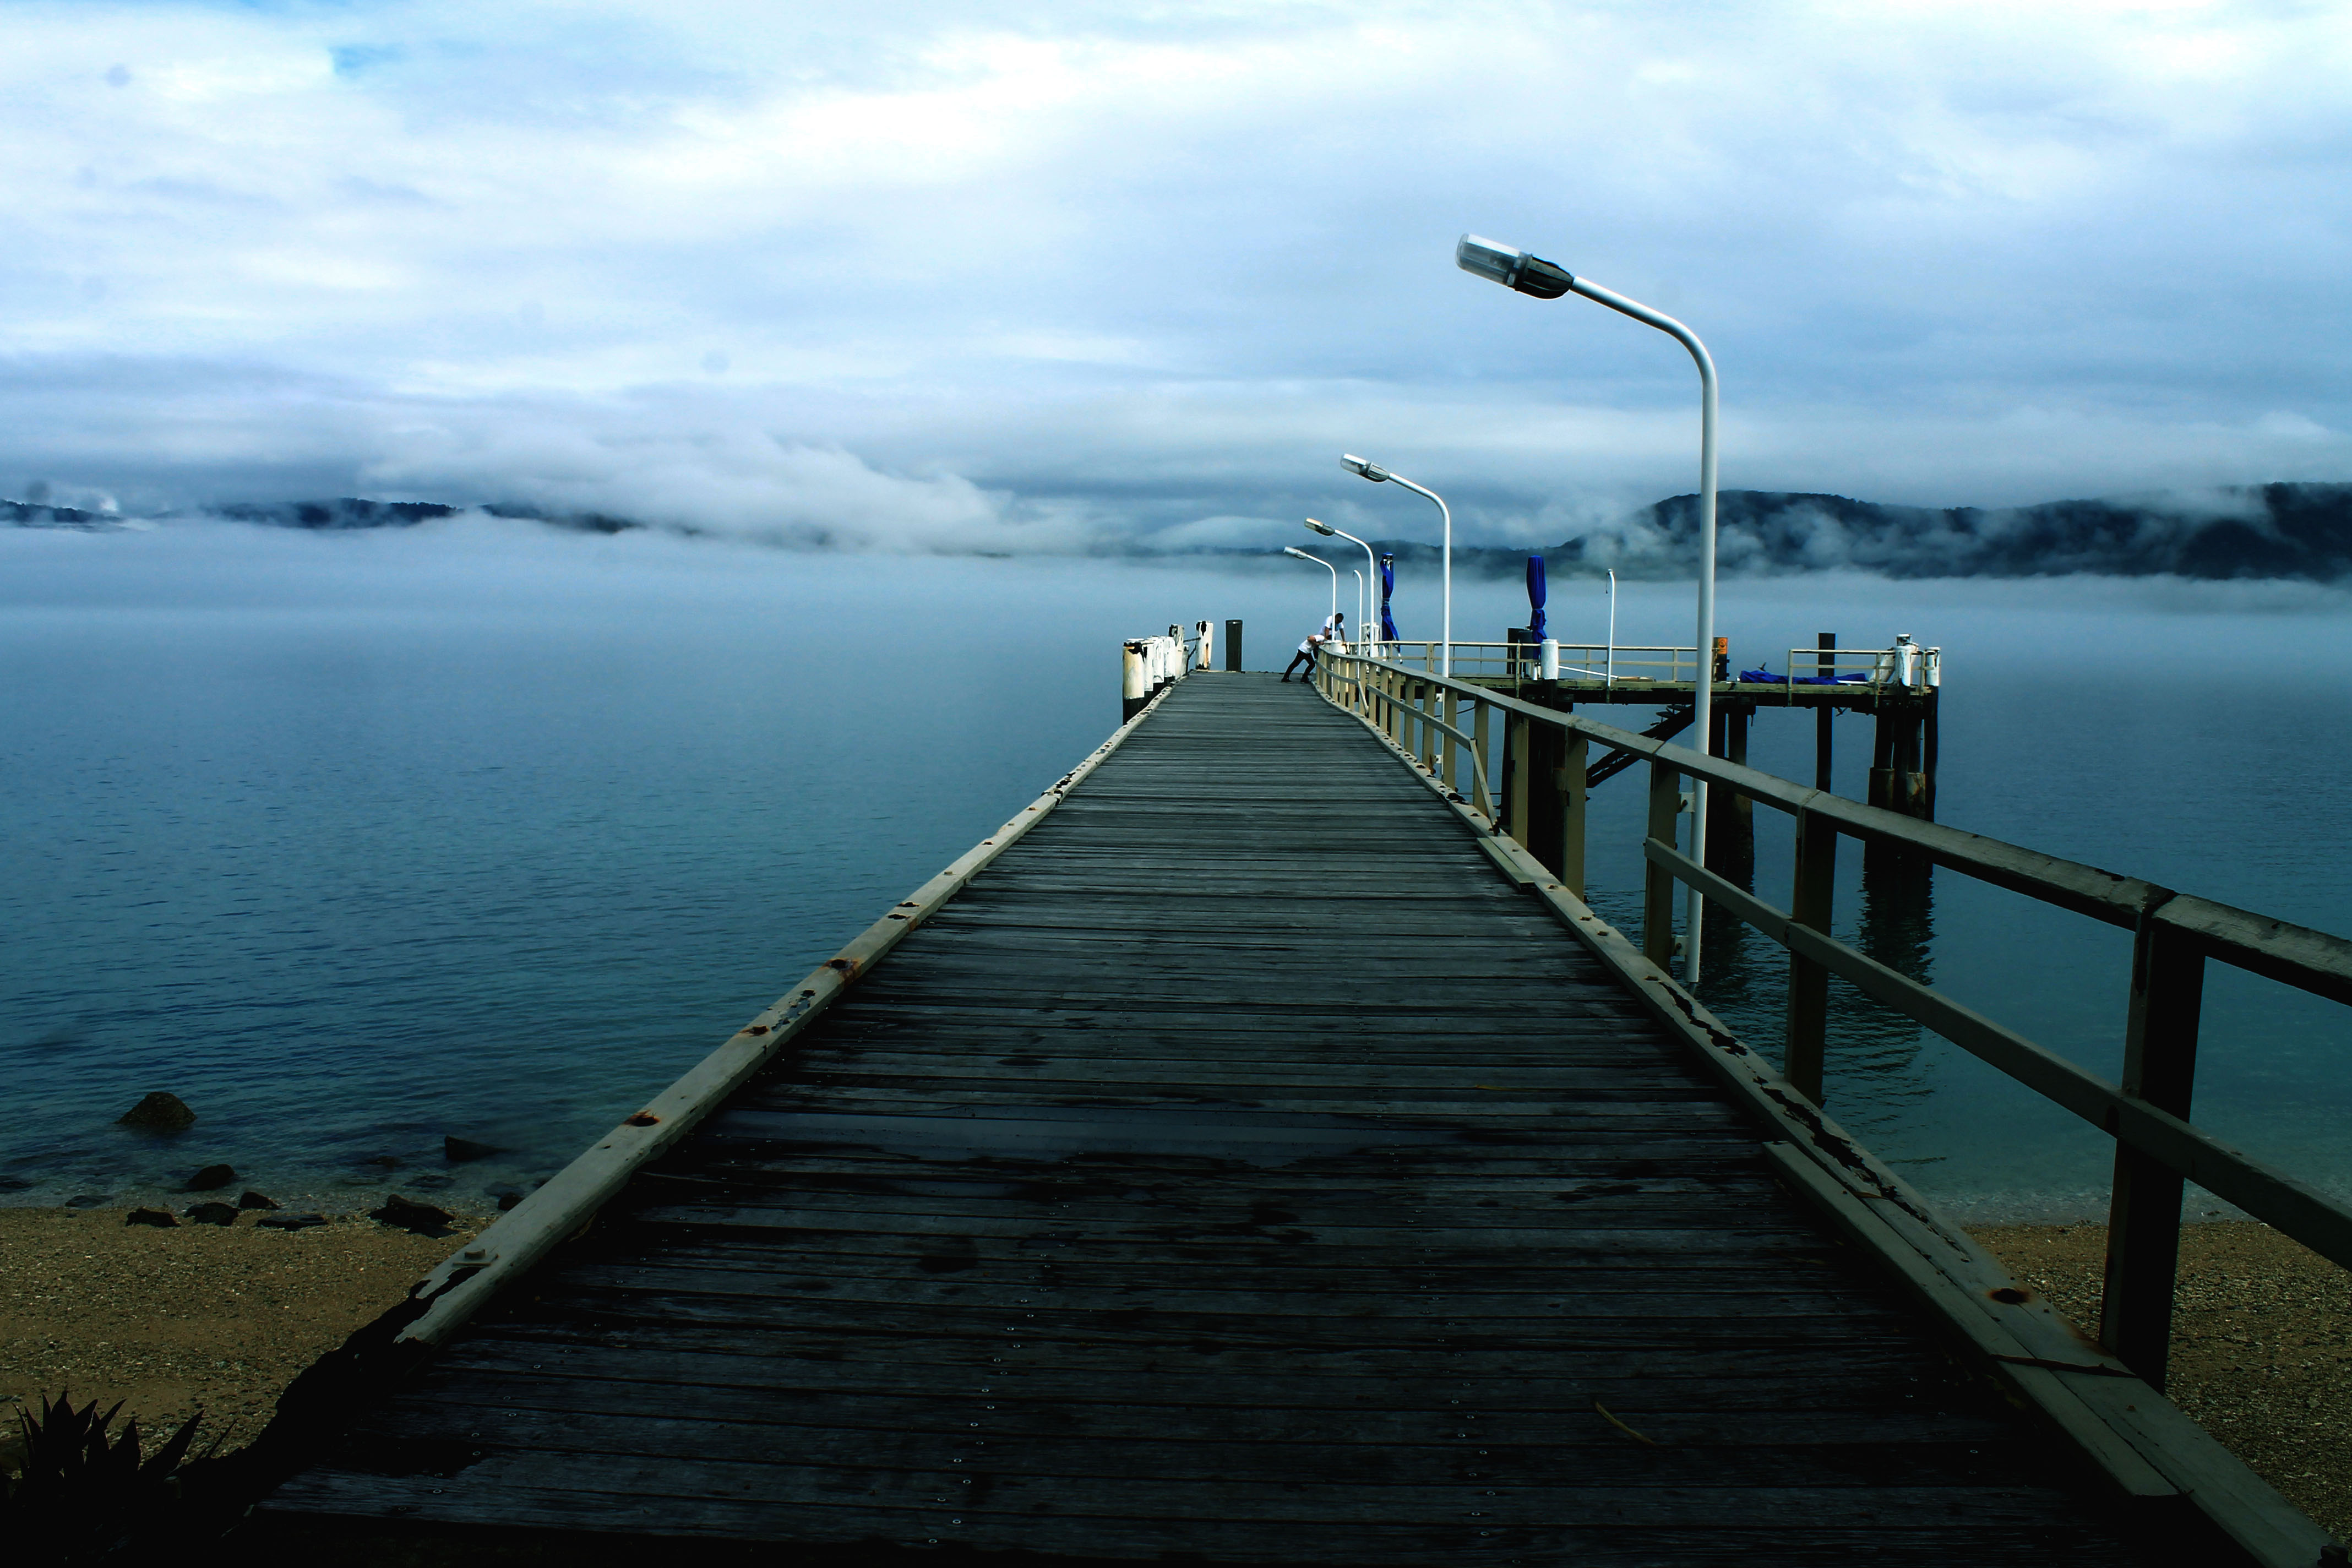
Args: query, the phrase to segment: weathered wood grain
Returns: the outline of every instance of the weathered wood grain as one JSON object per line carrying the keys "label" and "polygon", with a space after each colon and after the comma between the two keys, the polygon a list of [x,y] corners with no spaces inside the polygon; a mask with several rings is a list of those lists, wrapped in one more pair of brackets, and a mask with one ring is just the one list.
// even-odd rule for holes
{"label": "weathered wood grain", "polygon": [[923,1548],[938,1542],[1101,1558],[1316,1563],[1774,1563],[2143,1561],[2018,1415],[1950,1360],[1919,1316],[1769,1175],[1753,1125],[1388,753],[1298,686],[1221,673],[1187,681],[1060,805],[810,1028],[798,1049],[646,1173],[587,1237],[463,1333],[424,1374],[267,1505],[275,1514]]}

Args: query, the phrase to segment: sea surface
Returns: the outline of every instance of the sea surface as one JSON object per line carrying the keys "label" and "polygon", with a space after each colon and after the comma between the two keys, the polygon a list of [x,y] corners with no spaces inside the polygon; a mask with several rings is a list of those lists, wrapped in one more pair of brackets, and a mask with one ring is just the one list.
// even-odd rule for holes
{"label": "sea surface", "polygon": [[[0,1203],[150,1199],[215,1162],[281,1201],[352,1205],[393,1189],[474,1208],[543,1178],[1091,750],[1118,721],[1118,639],[1202,619],[1244,618],[1251,668],[1277,668],[1328,606],[1328,577],[1278,556],[1208,563],[823,555],[646,533],[603,537],[464,518],[409,530],[321,534],[209,523],[107,533],[0,529]],[[2352,931],[2352,597],[2310,585],[2077,578],[1900,583],[1815,576],[1726,582],[1718,622],[1746,668],[1829,631],[1863,647],[1906,631],[1946,650],[1939,816],[1946,822],[2329,931]],[[2096,1131],[1840,985],[1827,1089],[1831,1111],[1936,1196],[1972,1217],[2080,1217],[2102,1205],[2111,1149]],[[2129,936],[1954,876],[1869,875],[1850,841],[1840,855],[1839,930],[1885,959],[2103,1074],[2118,1067]],[[2344,1010],[2217,968],[2208,984],[2197,1121],[2328,1188],[2352,1188],[2352,1035]],[[1703,994],[1745,1037],[1777,1054],[1786,958],[1717,914]],[[1591,867],[1595,907],[1634,923],[1642,785],[1636,770],[1596,793]],[[1689,642],[1689,587],[1652,583],[1622,589],[1621,642]],[[1751,738],[1755,765],[1811,782],[1811,716],[1764,712]],[[1494,637],[1527,614],[1517,584],[1460,580],[1454,604],[1461,635]],[[1600,637],[1609,607],[1601,584],[1564,581],[1549,606],[1558,635]],[[114,1120],[152,1089],[179,1094],[200,1120],[173,1138],[131,1132]],[[1790,847],[1785,823],[1759,810],[1758,890],[1785,902]],[[1870,721],[1837,721],[1839,789],[1860,794]],[[1434,628],[1433,584],[1403,582],[1397,601],[1406,636]],[[444,1158],[449,1134],[502,1151],[463,1164]]]}

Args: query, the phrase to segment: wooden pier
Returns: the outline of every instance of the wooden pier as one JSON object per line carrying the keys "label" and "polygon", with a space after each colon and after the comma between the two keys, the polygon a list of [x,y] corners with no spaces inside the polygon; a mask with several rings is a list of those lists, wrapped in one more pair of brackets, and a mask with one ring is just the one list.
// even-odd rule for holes
{"label": "wooden pier", "polygon": [[2318,1563],[2328,1541],[2100,1346],[2076,1334],[1886,1172],[1676,987],[1654,959],[1611,931],[1476,803],[1391,743],[1407,677],[1331,663],[1324,688],[1202,668],[1171,683],[1107,746],[435,1276],[280,1420],[300,1460],[254,1517],[253,1539],[318,1553],[422,1537],[446,1553],[525,1533],[793,1543],[792,1561],[866,1563],[952,1548],[1075,1560],[1324,1564],[1707,1564]]}

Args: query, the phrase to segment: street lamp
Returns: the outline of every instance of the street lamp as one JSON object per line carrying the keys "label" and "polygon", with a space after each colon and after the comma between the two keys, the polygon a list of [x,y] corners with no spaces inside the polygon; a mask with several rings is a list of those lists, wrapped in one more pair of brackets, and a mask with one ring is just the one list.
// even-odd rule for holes
{"label": "street lamp", "polygon": [[1443,521],[1442,613],[1443,649],[1440,674],[1451,678],[1451,512],[1444,500],[1434,492],[1405,478],[1353,455],[1342,455],[1343,467],[1371,482],[1395,482],[1432,500],[1439,508]]}
{"label": "street lamp", "polygon": [[[1373,551],[1368,543],[1353,535],[1309,517],[1304,521],[1306,528],[1320,535],[1339,537],[1359,544],[1367,554],[1368,565],[1377,576]],[[1367,612],[1367,591],[1360,588],[1360,611],[1358,626],[1358,638],[1360,643],[1370,643],[1370,635],[1367,628],[1372,624],[1365,618]],[[1366,580],[1360,578],[1360,584]]]}
{"label": "street lamp", "polygon": [[[1457,242],[1456,258],[1459,268],[1537,299],[1554,299],[1572,291],[1665,332],[1683,344],[1697,366],[1701,385],[1700,503],[1700,557],[1697,606],[1697,660],[1693,717],[1702,753],[1711,752],[1717,511],[1717,374],[1710,355],[1699,339],[1681,322],[1523,250],[1465,234]],[[1695,887],[1686,889],[1685,979],[1695,987],[1699,978],[1703,897]],[[1707,782],[1694,778],[1691,858],[1705,866]]]}
{"label": "street lamp", "polygon": [[1325,566],[1331,574],[1331,613],[1335,617],[1337,614],[1336,582],[1336,568],[1329,563],[1316,555],[1292,546],[1285,546],[1284,554],[1309,563]]}

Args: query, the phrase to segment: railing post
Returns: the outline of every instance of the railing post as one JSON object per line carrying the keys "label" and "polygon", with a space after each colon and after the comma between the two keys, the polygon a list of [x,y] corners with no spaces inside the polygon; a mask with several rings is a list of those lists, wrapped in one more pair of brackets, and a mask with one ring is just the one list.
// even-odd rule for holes
{"label": "railing post", "polygon": [[1531,721],[1524,714],[1507,715],[1505,741],[1505,780],[1507,831],[1523,848],[1529,847],[1529,784]]}
{"label": "railing post", "polygon": [[[1440,731],[1440,746],[1443,761],[1443,780],[1447,789],[1457,795],[1461,794],[1459,743],[1450,731]],[[1448,688],[1442,696],[1442,707],[1433,704],[1433,710],[1444,721],[1456,729],[1460,728],[1460,697]]]}
{"label": "railing post", "polygon": [[[1676,900],[1676,883],[1670,871],[1644,858],[1643,947],[1645,957],[1663,970],[1670,967],[1674,954],[1673,912]],[[1653,760],[1649,790],[1647,836],[1670,847],[1675,847],[1681,774],[1664,761]]]}
{"label": "railing post", "polygon": [[1585,895],[1588,743],[1582,733],[1561,731],[1559,788],[1561,805],[1561,849],[1559,873],[1563,885],[1580,900]]}
{"label": "railing post", "polygon": [[[2165,1385],[2177,1271],[2183,1178],[2168,1166],[2117,1142],[2101,1319],[2101,1339],[2117,1357],[2157,1390]],[[2121,1089],[2186,1121],[2190,1111],[2205,957],[2193,940],[2156,920],[2160,902],[2142,912],[2136,933]]]}
{"label": "railing post", "polygon": [[1434,727],[1421,721],[1422,717],[1434,712],[1437,696],[1434,687],[1427,680],[1416,682],[1415,711],[1417,734],[1414,751],[1424,772],[1433,772],[1435,731]]}
{"label": "railing post", "polygon": [[1474,717],[1471,731],[1474,738],[1473,750],[1479,766],[1487,768],[1487,776],[1491,781],[1493,774],[1491,764],[1490,703],[1473,700]]}
{"label": "railing post", "polygon": [[[1783,1074],[1792,1087],[1818,1105],[1822,1103],[1829,973],[1822,965],[1790,952]],[[1832,920],[1835,858],[1838,835],[1834,825],[1811,812],[1799,811],[1796,822],[1796,846],[1790,914],[1793,921],[1827,937]]]}

